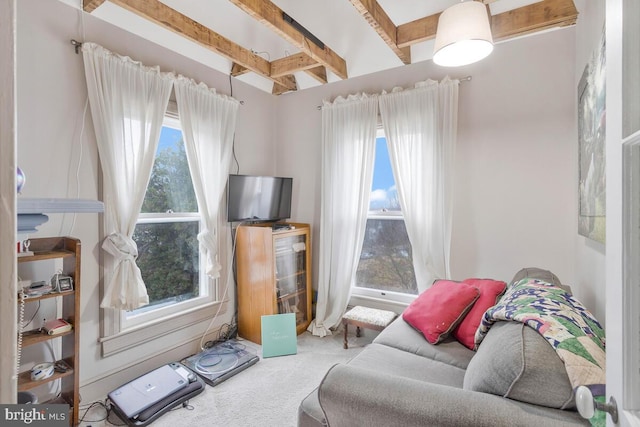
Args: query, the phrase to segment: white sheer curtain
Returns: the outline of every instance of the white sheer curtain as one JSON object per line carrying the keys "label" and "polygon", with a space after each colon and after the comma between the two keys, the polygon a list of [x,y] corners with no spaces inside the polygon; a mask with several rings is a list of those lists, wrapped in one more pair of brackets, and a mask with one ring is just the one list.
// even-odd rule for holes
{"label": "white sheer curtain", "polygon": [[126,57],[119,56],[93,43],[83,43],[82,47],[90,106],[104,178],[104,197],[107,222],[112,228],[105,231],[106,236],[102,247],[116,259],[108,285],[100,307],[132,310],[148,303],[148,295],[139,269],[136,264],[137,246],[132,237],[150,177],[164,117],[174,78],[172,74],[161,73],[157,67],[147,67]]}
{"label": "white sheer curtain", "polygon": [[380,96],[380,109],[399,197],[408,235],[412,246],[414,268],[419,291],[430,287],[434,279],[450,277],[449,261],[451,236],[453,184],[453,163],[457,138],[458,80],[451,80],[447,78],[440,83],[432,81],[418,83],[414,89],[398,90]]}
{"label": "white sheer curtain", "polygon": [[330,329],[339,324],[349,299],[352,285],[354,281],[364,237],[373,173],[378,104],[377,96],[361,95],[337,100],[332,104],[325,104],[322,111],[322,180],[318,298],[315,318],[308,330],[315,335],[324,336],[332,334]]}
{"label": "white sheer curtain", "polygon": [[221,268],[218,257],[218,248],[220,243],[218,238],[219,208],[224,191],[230,166],[233,141],[239,104],[238,100],[222,95],[217,95],[214,89],[210,89],[202,83],[197,84],[192,80],[179,75],[175,83],[175,92],[185,145],[187,157],[199,210],[203,220],[203,228],[198,235],[201,251],[207,256],[207,275],[213,279],[219,276]]}

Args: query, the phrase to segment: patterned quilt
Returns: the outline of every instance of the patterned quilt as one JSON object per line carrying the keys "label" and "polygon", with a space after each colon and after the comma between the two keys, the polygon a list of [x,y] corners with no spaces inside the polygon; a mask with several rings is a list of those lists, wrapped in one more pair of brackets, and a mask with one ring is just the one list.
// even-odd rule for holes
{"label": "patterned quilt", "polygon": [[[603,402],[605,398],[605,334],[601,325],[582,304],[560,288],[539,280],[526,278],[509,287],[497,305],[486,311],[475,336],[476,346],[480,344],[492,324],[498,321],[515,321],[523,323],[537,330],[555,350],[565,365],[570,382],[574,389],[582,385],[589,387],[596,398]],[[596,416],[591,420],[594,425],[604,424],[604,413],[597,411]]]}

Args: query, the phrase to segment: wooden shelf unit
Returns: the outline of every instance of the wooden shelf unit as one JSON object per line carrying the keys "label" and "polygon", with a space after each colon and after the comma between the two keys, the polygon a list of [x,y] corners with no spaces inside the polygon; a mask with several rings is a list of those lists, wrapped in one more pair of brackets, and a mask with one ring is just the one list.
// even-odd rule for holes
{"label": "wooden shelf unit", "polygon": [[[38,296],[24,297],[24,304],[50,299],[59,298],[62,302],[62,317],[73,325],[73,330],[53,335],[38,331],[23,331],[22,348],[52,340],[61,339],[62,359],[69,368],[66,372],[55,372],[51,377],[41,380],[31,380],[30,371],[23,372],[18,375],[18,391],[26,391],[59,379],[61,383],[61,396],[54,401],[41,403],[65,403],[70,405],[70,426],[76,426],[79,422],[79,353],[80,327],[81,251],[81,241],[71,237],[53,237],[49,238],[31,238],[29,249],[35,255],[18,257],[16,261],[20,264],[47,260],[62,259],[62,274],[72,277],[73,281],[73,290],[60,292],[53,292]],[[19,295],[19,305],[21,299]]]}
{"label": "wooden shelf unit", "polygon": [[261,316],[292,312],[296,314],[296,328],[298,335],[306,330],[311,321],[312,286],[311,277],[311,255],[310,228],[309,224],[289,223],[293,229],[272,230],[271,224],[242,225],[238,227],[236,237],[236,261],[238,294],[238,331],[240,336],[261,345]]}

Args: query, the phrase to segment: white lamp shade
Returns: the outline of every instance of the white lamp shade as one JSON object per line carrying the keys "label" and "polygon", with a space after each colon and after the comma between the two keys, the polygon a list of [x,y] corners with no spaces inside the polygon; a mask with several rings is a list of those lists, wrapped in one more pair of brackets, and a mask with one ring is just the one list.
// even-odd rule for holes
{"label": "white lamp shade", "polygon": [[493,41],[486,7],[483,3],[475,1],[467,1],[450,7],[441,13],[439,18],[435,42],[433,61],[437,64],[443,66],[463,66],[481,60],[491,53],[493,49]]}

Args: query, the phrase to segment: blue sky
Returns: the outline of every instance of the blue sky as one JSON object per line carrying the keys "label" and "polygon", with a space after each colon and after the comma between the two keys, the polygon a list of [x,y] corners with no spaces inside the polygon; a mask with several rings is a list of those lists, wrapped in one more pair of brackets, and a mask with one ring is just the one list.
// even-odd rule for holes
{"label": "blue sky", "polygon": [[166,148],[173,148],[176,142],[182,140],[182,135],[181,130],[172,128],[171,127],[163,126],[157,150],[158,152]]}
{"label": "blue sky", "polygon": [[380,137],[376,139],[376,154],[372,187],[372,192],[370,198],[370,210],[378,210],[384,208],[390,208],[390,200],[395,197],[396,191],[395,184],[386,143],[386,138]]}

